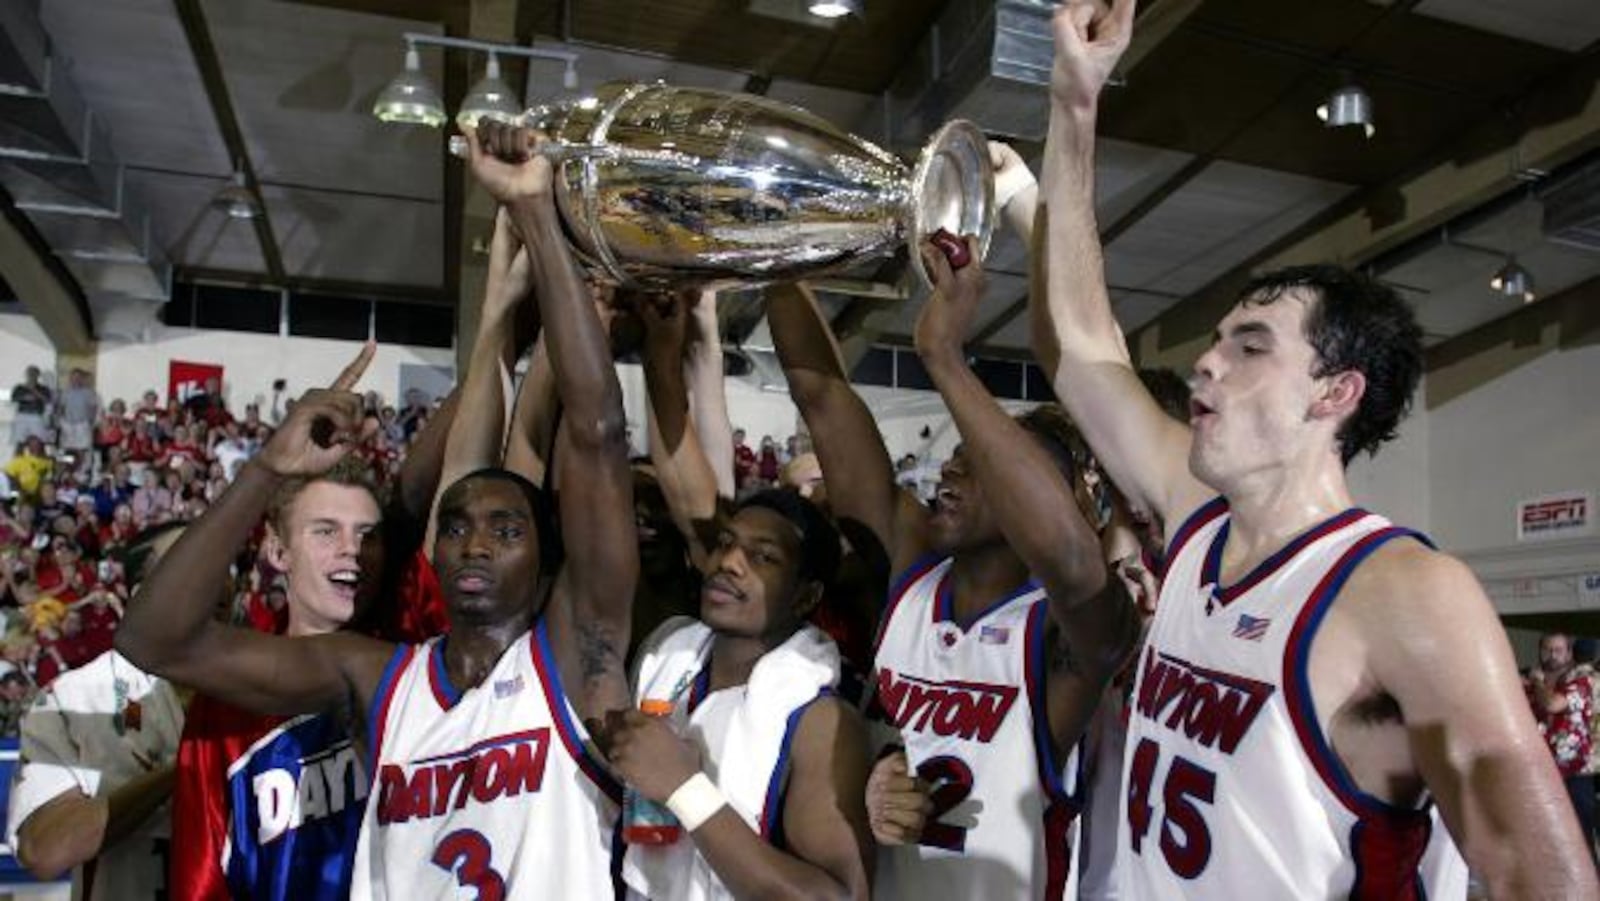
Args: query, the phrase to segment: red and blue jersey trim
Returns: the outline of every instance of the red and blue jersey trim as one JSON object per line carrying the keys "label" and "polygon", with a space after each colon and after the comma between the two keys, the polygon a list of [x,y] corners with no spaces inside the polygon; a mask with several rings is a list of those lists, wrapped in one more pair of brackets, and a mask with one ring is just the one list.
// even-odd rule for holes
{"label": "red and blue jersey trim", "polygon": [[573,721],[554,656],[549,644],[545,619],[540,617],[529,645],[531,657],[561,742],[569,755],[588,778],[616,803],[621,804],[623,792],[621,784],[611,775],[602,762],[590,755],[582,734]]}
{"label": "red and blue jersey trim", "polygon": [[445,645],[449,636],[442,636],[437,640],[431,643],[429,651],[428,673],[429,683],[433,696],[442,710],[448,712],[454,708],[461,698],[461,693],[450,680],[445,662]]}
{"label": "red and blue jersey trim", "polygon": [[964,621],[957,617],[954,608],[953,592],[950,586],[948,569],[938,582],[932,607],[933,623],[947,622],[957,626],[964,633],[968,633],[974,625],[1018,599],[1039,590],[1039,583],[1031,578]]}
{"label": "red and blue jersey trim", "polygon": [[931,571],[948,558],[937,554],[927,554],[917,560],[892,581],[887,596],[888,600],[880,617],[876,634],[874,638],[874,657],[879,648],[889,625],[899,605],[909,590]]}
{"label": "red and blue jersey trim", "polygon": [[367,715],[368,751],[368,772],[375,783],[378,773],[378,763],[382,761],[381,751],[386,730],[388,715],[399,678],[413,659],[417,647],[410,645],[398,645],[384,669],[374,692]]}
{"label": "red and blue jersey trim", "polygon": [[1246,593],[1276,572],[1312,543],[1351,525],[1368,515],[1362,508],[1349,508],[1307,529],[1253,568],[1249,573],[1233,585],[1223,586],[1220,582],[1221,559],[1230,530],[1231,520],[1223,523],[1213,537],[1199,574],[1199,587],[1213,586],[1212,595],[1219,604],[1224,606]]}
{"label": "red and blue jersey trim", "polygon": [[759,821],[759,833],[763,839],[776,846],[781,835],[781,815],[787,790],[787,777],[791,761],[792,747],[798,726],[806,711],[820,699],[835,696],[831,688],[823,688],[811,699],[796,707],[788,716],[777,759],[770,777]]}
{"label": "red and blue jersey trim", "polygon": [[1219,496],[1205,503],[1189,515],[1171,535],[1166,550],[1162,557],[1162,570],[1156,575],[1164,577],[1166,567],[1176,560],[1177,556],[1200,529],[1228,511],[1228,505],[1224,497]]}
{"label": "red and blue jersey trim", "polygon": [[1300,744],[1315,771],[1343,806],[1359,819],[1348,836],[1355,865],[1355,879],[1350,899],[1422,899],[1425,895],[1418,868],[1431,834],[1429,807],[1400,808],[1361,790],[1333,751],[1318,721],[1307,670],[1311,645],[1324,618],[1355,568],[1381,546],[1397,538],[1410,537],[1431,548],[1433,542],[1414,530],[1390,526],[1370,532],[1351,545],[1318,582],[1297,617],[1284,651],[1283,678],[1285,704]]}
{"label": "red and blue jersey trim", "polygon": [[1048,630],[1048,598],[1035,602],[1026,619],[1024,678],[1032,717],[1037,773],[1048,800],[1044,810],[1043,821],[1046,858],[1046,898],[1062,898],[1070,871],[1070,852],[1068,830],[1082,808],[1082,779],[1078,780],[1081,795],[1074,797],[1068,793],[1062,779],[1062,763],[1056,759],[1053,736],[1050,730],[1046,692],[1046,642]]}

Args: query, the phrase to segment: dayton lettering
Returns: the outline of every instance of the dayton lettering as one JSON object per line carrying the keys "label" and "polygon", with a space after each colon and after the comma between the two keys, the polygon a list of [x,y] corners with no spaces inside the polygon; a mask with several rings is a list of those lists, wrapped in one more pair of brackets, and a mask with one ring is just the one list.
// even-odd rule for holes
{"label": "dayton lettering", "polygon": [[298,775],[285,768],[270,769],[255,775],[251,781],[259,819],[257,830],[258,843],[265,845],[307,822],[338,814],[349,804],[359,804],[367,798],[369,781],[359,755],[347,740],[319,755],[298,761]]}
{"label": "dayton lettering", "polygon": [[540,789],[545,769],[549,740],[549,728],[540,729],[492,738],[464,750],[402,765],[384,764],[379,775],[378,821],[381,825],[442,816],[448,811],[463,808],[470,800],[482,804]]}
{"label": "dayton lettering", "polygon": [[1272,685],[1226,673],[1197,667],[1181,659],[1146,648],[1137,703],[1139,714],[1172,730],[1180,732],[1201,745],[1232,754],[1275,690]]}
{"label": "dayton lettering", "polygon": [[989,744],[1015,701],[1018,691],[1017,687],[964,681],[933,682],[906,675],[898,675],[884,667],[878,674],[877,699],[888,723],[898,728],[908,728],[917,732],[929,732],[942,737],[957,736]]}

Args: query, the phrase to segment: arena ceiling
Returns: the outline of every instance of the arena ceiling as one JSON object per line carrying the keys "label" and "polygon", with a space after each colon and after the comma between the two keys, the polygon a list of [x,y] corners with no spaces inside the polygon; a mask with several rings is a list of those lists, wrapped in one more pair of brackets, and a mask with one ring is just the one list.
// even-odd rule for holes
{"label": "arena ceiling", "polygon": [[[1200,335],[1243,274],[1264,263],[1322,255],[1368,266],[1409,293],[1434,344],[1516,313],[1520,305],[1489,290],[1488,279],[1512,255],[1535,276],[1541,298],[1600,293],[1600,251],[1590,242],[1552,239],[1544,219],[1548,193],[1600,162],[1600,5],[1588,0],[1158,0],[1145,6],[1124,80],[1103,101],[1098,204],[1115,307],[1126,329],[1170,346]],[[998,0],[866,0],[866,16],[823,28],[783,14],[796,0],[17,0],[43,23],[52,54],[104,131],[132,208],[147,212],[148,240],[135,251],[182,277],[271,284],[429,304],[456,304],[490,221],[436,132],[380,124],[369,113],[374,97],[401,66],[401,32],[417,31],[559,46],[578,51],[579,93],[614,79],[650,79],[764,93],[808,108],[855,132],[905,150],[916,142],[897,133],[893,102],[921,81],[939,47],[938,24],[979,14]],[[1018,241],[1002,235],[988,261],[991,286],[978,319],[981,349],[1000,356],[1026,354],[1024,252]],[[888,343],[906,343],[916,312],[914,301],[843,295],[829,300],[842,328]],[[76,229],[40,227],[33,239],[63,261],[102,324],[123,283],[86,268],[101,261],[71,256]],[[1374,100],[1376,134],[1324,129],[1312,112],[1330,90],[1354,81]],[[481,59],[430,51],[422,61],[452,110],[481,68]],[[267,215],[253,221],[228,219],[211,201],[238,167],[258,191]],[[559,72],[535,61],[526,97],[533,102],[565,95]],[[0,107],[7,141],[33,126],[8,97]],[[733,310],[735,338],[748,335],[760,312]],[[1035,162],[1041,149],[1033,133],[1015,142]],[[43,183],[56,176],[34,165],[24,174]],[[514,86],[528,73],[512,65]]]}

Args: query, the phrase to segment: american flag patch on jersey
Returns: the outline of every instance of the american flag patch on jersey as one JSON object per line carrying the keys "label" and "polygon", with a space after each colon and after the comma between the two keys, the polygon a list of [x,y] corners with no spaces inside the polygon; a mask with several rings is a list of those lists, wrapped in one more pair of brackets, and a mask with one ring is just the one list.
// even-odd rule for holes
{"label": "american flag patch on jersey", "polygon": [[983,626],[980,631],[980,643],[995,644],[1006,644],[1009,640],[1010,631],[1009,627],[995,626]]}
{"label": "american flag patch on jersey", "polygon": [[494,682],[494,693],[496,698],[506,698],[522,692],[525,682],[519,673],[513,679],[501,680]]}
{"label": "american flag patch on jersey", "polygon": [[1260,641],[1265,635],[1271,625],[1271,618],[1259,618],[1244,614],[1240,614],[1238,621],[1232,633],[1234,637],[1252,641]]}

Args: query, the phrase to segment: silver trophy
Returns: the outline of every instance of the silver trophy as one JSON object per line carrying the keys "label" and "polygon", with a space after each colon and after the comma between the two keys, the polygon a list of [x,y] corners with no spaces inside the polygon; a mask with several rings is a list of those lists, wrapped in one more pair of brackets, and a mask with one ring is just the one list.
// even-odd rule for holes
{"label": "silver trophy", "polygon": [[932,137],[913,166],[803,110],[758,96],[657,84],[608,84],[591,97],[528,111],[520,122],[543,131],[552,141],[545,150],[556,162],[556,198],[573,250],[598,277],[620,284],[658,288],[726,280],[760,282],[826,274],[872,258],[886,258],[910,242],[912,266],[927,280],[916,245],[937,232],[977,235],[981,254],[986,253],[993,228],[993,184],[986,139],[967,121],[950,121]]}

